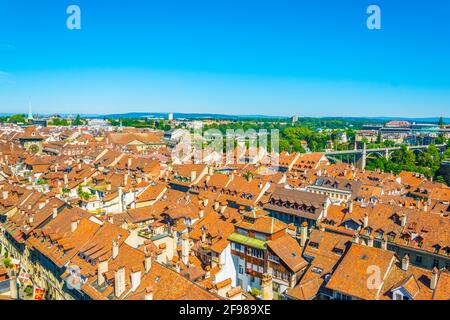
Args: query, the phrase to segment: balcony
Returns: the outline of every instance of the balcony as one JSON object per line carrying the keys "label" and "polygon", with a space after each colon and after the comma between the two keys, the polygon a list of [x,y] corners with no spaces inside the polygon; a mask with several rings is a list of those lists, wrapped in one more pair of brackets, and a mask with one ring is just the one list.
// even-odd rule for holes
{"label": "balcony", "polygon": [[243,235],[236,233],[232,233],[228,238],[230,241],[241,244],[251,247],[263,250],[267,249],[266,248],[266,243],[265,241],[253,238]]}

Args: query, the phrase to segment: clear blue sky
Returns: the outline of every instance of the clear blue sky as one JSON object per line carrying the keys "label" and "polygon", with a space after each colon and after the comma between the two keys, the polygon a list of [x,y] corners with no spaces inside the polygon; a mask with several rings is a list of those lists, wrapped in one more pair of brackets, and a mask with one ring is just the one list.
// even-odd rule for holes
{"label": "clear blue sky", "polygon": [[[0,113],[26,112],[30,100],[36,113],[116,113],[137,111],[160,112],[210,112],[214,113],[327,116],[450,116],[450,1],[446,0],[291,0],[45,0],[0,0]],[[382,12],[382,30],[371,31],[366,28],[366,8],[371,4],[380,5]],[[66,29],[66,8],[73,3],[79,5],[82,12],[82,30]]]}

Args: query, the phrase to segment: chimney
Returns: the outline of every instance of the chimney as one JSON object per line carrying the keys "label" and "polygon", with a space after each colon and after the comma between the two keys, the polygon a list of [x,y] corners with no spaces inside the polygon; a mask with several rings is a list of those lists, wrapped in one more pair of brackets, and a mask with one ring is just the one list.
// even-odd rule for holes
{"label": "chimney", "polygon": [[374,238],[373,235],[370,235],[368,239],[368,245],[369,247],[373,247],[374,242]]}
{"label": "chimney", "polygon": [[9,191],[5,190],[2,192],[3,198],[4,199],[6,200],[8,197],[8,192]]}
{"label": "chimney", "polygon": [[64,184],[67,185],[68,183],[68,174],[66,173],[64,173]]}
{"label": "chimney", "polygon": [[349,201],[348,204],[348,212],[351,213],[353,212],[353,201]]}
{"label": "chimney", "polygon": [[144,263],[145,273],[148,273],[150,271],[152,264],[152,257],[151,253],[146,253],[145,256]]}
{"label": "chimney", "polygon": [[190,248],[189,241],[189,237],[185,233],[182,237],[182,254],[181,252],[182,258],[182,262],[186,265],[190,264],[189,263]]}
{"label": "chimney", "polygon": [[401,266],[402,270],[407,271],[409,267],[409,255],[407,254],[405,254],[402,260],[402,262]]}
{"label": "chimney", "polygon": [[215,201],[214,206],[214,210],[217,211],[219,210],[220,204],[218,201]]}
{"label": "chimney", "polygon": [[226,208],[227,208],[227,205],[226,204],[222,204],[220,207],[220,213],[223,214],[224,213]]}
{"label": "chimney", "polygon": [[101,258],[103,259],[99,259],[99,262],[97,266],[97,281],[99,286],[103,285],[105,282],[105,278],[104,273],[108,272],[108,259],[106,258]]}
{"label": "chimney", "polygon": [[204,244],[206,241],[206,228],[204,227],[202,227],[202,232],[201,239]]}
{"label": "chimney", "polygon": [[71,231],[72,233],[76,231],[77,229],[78,223],[78,219],[74,217],[71,220]]}
{"label": "chimney", "polygon": [[205,198],[203,201],[203,205],[206,207],[207,206],[209,202],[208,198]]}
{"label": "chimney", "polygon": [[122,265],[122,267],[119,267],[119,269],[115,271],[115,295],[117,298],[121,296],[124,293],[125,289],[125,269]]}
{"label": "chimney", "polygon": [[123,212],[124,210],[123,192],[123,191],[122,187],[120,187],[118,188],[118,192],[119,202],[120,212]]}
{"label": "chimney", "polygon": [[305,222],[303,222],[300,229],[301,237],[301,247],[303,248],[305,247],[308,235],[308,224],[305,220]]}
{"label": "chimney", "polygon": [[202,219],[204,216],[204,209],[202,208],[200,208],[199,213],[199,219]]}
{"label": "chimney", "polygon": [[132,164],[132,159],[130,156],[127,161],[127,167],[129,170]]}
{"label": "chimney", "polygon": [[131,290],[134,291],[140,286],[141,280],[141,271],[139,267],[132,267],[131,270]]}
{"label": "chimney", "polygon": [[368,227],[369,219],[367,212],[364,216],[363,224],[364,222],[364,228],[367,228]]}
{"label": "chimney", "polygon": [[193,170],[192,172],[191,170],[191,176],[190,178],[191,182],[195,181],[195,180],[197,177],[197,172]]}
{"label": "chimney", "polygon": [[435,290],[437,285],[438,280],[439,270],[438,271],[437,267],[434,267],[432,271],[431,279],[430,284],[430,288],[433,290]]}
{"label": "chimney", "polygon": [[328,197],[326,201],[325,199],[325,202],[323,206],[324,210],[323,208],[323,218],[327,219],[325,218],[327,218],[328,210],[330,204],[328,200]]}
{"label": "chimney", "polygon": [[57,205],[53,205],[52,219],[55,219],[57,217],[58,211]]}
{"label": "chimney", "polygon": [[111,213],[107,215],[107,221],[112,224],[114,223],[113,213],[112,215]]}
{"label": "chimney", "polygon": [[387,238],[385,237],[383,237],[381,244],[381,248],[385,250],[387,250]]}
{"label": "chimney", "polygon": [[209,279],[211,276],[211,268],[210,266],[206,266],[205,271],[204,279]]}
{"label": "chimney", "polygon": [[407,223],[407,215],[404,213],[403,213],[400,218],[402,228],[403,227],[405,227]]}
{"label": "chimney", "polygon": [[353,238],[353,242],[357,244],[359,244],[359,233],[355,233],[354,237]]}
{"label": "chimney", "polygon": [[112,258],[114,259],[118,256],[119,252],[119,246],[117,241],[113,239],[112,244]]}
{"label": "chimney", "polygon": [[29,222],[31,225],[34,221],[34,217],[32,214],[29,218]]}
{"label": "chimney", "polygon": [[172,236],[173,240],[173,246],[175,249],[178,245],[178,236],[177,231],[171,229],[170,232]]}
{"label": "chimney", "polygon": [[265,300],[273,300],[273,286],[272,277],[270,274],[266,273],[264,273],[262,277],[261,284],[261,291],[262,299]]}
{"label": "chimney", "polygon": [[214,174],[214,168],[211,166],[209,166],[208,169],[208,173],[210,176]]}
{"label": "chimney", "polygon": [[153,300],[153,291],[151,287],[149,286],[150,287],[146,287],[145,291],[144,300]]}
{"label": "chimney", "polygon": [[124,174],[124,185],[125,187],[128,183],[128,178],[129,178],[128,174]]}

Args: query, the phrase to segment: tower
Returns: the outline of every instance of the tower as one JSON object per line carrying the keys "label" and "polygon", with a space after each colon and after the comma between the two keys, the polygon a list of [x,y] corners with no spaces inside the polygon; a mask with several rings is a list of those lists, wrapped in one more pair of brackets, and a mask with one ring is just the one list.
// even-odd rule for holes
{"label": "tower", "polygon": [[30,123],[34,122],[33,121],[33,116],[31,107],[31,103],[29,103],[28,114],[27,121]]}

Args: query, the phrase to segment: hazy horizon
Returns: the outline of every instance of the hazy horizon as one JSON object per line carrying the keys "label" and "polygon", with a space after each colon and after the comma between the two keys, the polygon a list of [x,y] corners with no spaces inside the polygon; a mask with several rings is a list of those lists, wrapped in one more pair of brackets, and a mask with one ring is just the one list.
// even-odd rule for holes
{"label": "hazy horizon", "polygon": [[265,115],[276,116],[343,117],[395,117],[426,118],[450,115],[450,27],[450,2],[431,0],[425,6],[417,2],[376,0],[381,10],[382,30],[370,30],[366,27],[368,0],[353,3],[322,0],[304,2],[289,0],[274,1],[196,0],[188,3],[180,0],[155,1],[131,0],[123,7],[118,0],[76,1],[81,10],[81,30],[69,30],[66,25],[68,2],[15,0],[0,3],[0,113],[16,112],[27,113],[30,101],[36,114],[109,114],[133,112],[168,112]]}

